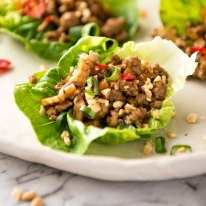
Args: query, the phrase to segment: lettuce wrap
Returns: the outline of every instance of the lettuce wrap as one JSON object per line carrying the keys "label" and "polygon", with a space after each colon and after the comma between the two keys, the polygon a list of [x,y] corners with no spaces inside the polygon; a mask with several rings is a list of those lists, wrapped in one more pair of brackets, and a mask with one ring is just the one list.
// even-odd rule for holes
{"label": "lettuce wrap", "polygon": [[[43,41],[44,31],[38,32],[38,28],[42,23],[46,19],[40,18],[33,18],[24,14],[22,16],[18,10],[19,4],[17,3],[22,1],[14,1],[10,0],[8,1],[4,0],[0,2],[0,30],[5,32],[24,43],[26,48],[27,49],[34,52],[41,57],[46,59],[51,60],[57,61],[62,55],[82,37],[87,35],[94,36],[99,36],[99,29],[97,23],[88,23],[82,27],[78,26],[72,27],[70,40],[66,42],[60,42],[56,41],[48,42]],[[102,3],[107,6],[112,13],[116,18],[121,16],[125,17],[125,29],[128,33],[128,40],[135,34],[138,24],[138,20],[139,14],[135,0],[123,1],[125,0],[101,0]]]}
{"label": "lettuce wrap", "polygon": [[198,52],[197,60],[199,63],[193,75],[193,77],[203,80],[206,80],[206,74],[205,57],[206,51],[205,47],[206,47],[205,39],[206,29],[205,25],[206,13],[206,0],[199,0],[195,1],[189,0],[177,0],[173,1],[167,0],[160,0],[160,16],[164,27],[160,28],[154,30],[153,36],[160,36],[163,38],[173,41],[182,51],[186,53],[190,56],[193,52]]}
{"label": "lettuce wrap", "polygon": [[206,0],[195,0],[197,1],[189,0],[172,0],[174,1],[166,0],[161,0],[160,3],[160,16],[164,26],[167,27],[173,28],[177,28],[178,31],[181,36],[183,34],[185,30],[185,26],[187,22],[191,22],[193,23],[198,22],[202,20],[201,11],[206,5]]}
{"label": "lettuce wrap", "polygon": [[[84,37],[78,41],[76,45],[70,48],[60,59],[57,66],[46,71],[37,72],[33,75],[37,78],[37,84],[25,83],[16,85],[14,91],[14,95],[16,103],[20,110],[27,116],[30,121],[39,141],[46,146],[55,149],[78,154],[84,154],[89,146],[93,141],[97,141],[100,143],[113,145],[122,143],[147,137],[159,129],[164,128],[168,123],[174,114],[174,106],[172,102],[172,98],[184,85],[186,77],[193,73],[197,64],[195,61],[196,56],[195,54],[190,58],[171,42],[158,37],[150,42],[142,43],[127,42],[121,47],[118,46],[118,42],[112,39],[101,37]],[[60,124],[54,121],[49,120],[47,116],[40,114],[41,102],[42,98],[54,96],[56,93],[54,87],[57,83],[66,78],[72,67],[76,66],[77,62],[81,55],[85,53],[88,54],[91,50],[99,54],[99,60],[102,64],[108,62],[112,56],[116,54],[122,58],[130,56],[137,56],[142,60],[146,60],[152,65],[159,64],[166,70],[169,76],[169,80],[165,99],[162,104],[161,108],[154,111],[160,117],[156,120],[151,113],[149,117],[147,128],[136,127],[131,125],[126,125],[122,127],[118,126],[117,128],[106,127],[100,128],[93,126],[86,126],[83,122],[74,119],[71,108],[68,112],[62,112],[60,116]],[[71,138],[71,142],[70,146],[65,145],[61,138],[61,133],[66,130],[70,132]]]}

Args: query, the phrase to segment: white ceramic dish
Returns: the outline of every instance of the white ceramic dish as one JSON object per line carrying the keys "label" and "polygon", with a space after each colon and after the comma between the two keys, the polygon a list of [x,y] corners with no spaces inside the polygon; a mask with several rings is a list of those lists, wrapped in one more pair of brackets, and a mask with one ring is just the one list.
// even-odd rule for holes
{"label": "white ceramic dish", "polygon": [[[168,130],[175,131],[179,136],[175,139],[167,141],[166,145],[169,151],[173,144],[190,144],[193,148],[193,152],[170,157],[170,154],[162,155],[153,155],[147,158],[142,154],[143,146],[142,142],[133,142],[117,146],[103,146],[95,144],[91,146],[87,155],[81,156],[55,151],[41,145],[37,140],[28,120],[18,109],[14,102],[13,95],[13,88],[15,84],[27,81],[27,77],[34,72],[38,70],[40,64],[50,64],[37,57],[33,54],[25,50],[22,44],[5,35],[0,34],[0,58],[6,58],[12,60],[15,68],[10,72],[0,75],[0,152],[15,156],[28,161],[40,163],[63,170],[95,178],[107,180],[161,180],[186,177],[201,174],[206,172],[206,141],[202,139],[206,132],[206,99],[205,90],[206,86],[206,82],[191,80],[187,82],[185,88],[176,96],[174,101],[176,106],[177,115],[171,122],[166,129],[161,132],[163,134]],[[138,41],[148,39],[153,28],[161,25],[159,20],[158,11],[158,0],[141,0],[139,3],[141,7],[147,10],[148,16],[142,21],[141,25],[142,29],[137,36]],[[191,125],[187,124],[185,120],[186,115],[195,111],[198,115],[198,123]]]}

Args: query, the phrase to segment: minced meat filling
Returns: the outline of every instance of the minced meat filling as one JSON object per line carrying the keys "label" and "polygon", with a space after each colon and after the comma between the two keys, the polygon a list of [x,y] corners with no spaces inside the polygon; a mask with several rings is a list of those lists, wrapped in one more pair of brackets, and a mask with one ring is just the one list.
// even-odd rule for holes
{"label": "minced meat filling", "polygon": [[[88,55],[86,54],[81,55],[77,65],[75,68],[71,68],[71,71],[67,78],[58,83],[55,87],[58,96],[42,99],[42,103],[50,120],[55,121],[60,112],[72,109],[75,119],[82,121],[88,125],[117,127],[119,125],[134,125],[138,127],[147,127],[147,122],[152,110],[161,108],[162,101],[164,101],[167,87],[168,76],[164,69],[157,64],[151,67],[148,62],[141,60],[136,56],[123,59],[116,55],[111,58],[111,61],[106,64],[100,64],[98,61],[98,54],[90,51]],[[105,75],[111,68],[115,68],[109,75]]]}
{"label": "minced meat filling", "polygon": [[[108,7],[102,4],[101,0],[45,0],[46,5],[46,9],[43,15],[44,21],[38,26],[38,31],[41,35],[43,32],[43,41],[48,42],[53,41],[66,42],[70,41],[69,30],[70,28],[81,25],[84,25],[88,23],[94,22],[98,24],[100,28],[100,35],[116,39],[119,41],[123,41],[127,38],[128,34],[124,28],[125,26],[125,17],[114,17]],[[22,9],[21,14],[23,15],[25,14]]]}
{"label": "minced meat filling", "polygon": [[186,53],[190,55],[194,52],[198,51],[197,60],[199,63],[193,76],[198,78],[201,79],[206,79],[206,43],[205,39],[206,31],[206,26],[205,22],[201,22],[197,23],[187,23],[185,29],[185,33],[181,36],[179,36],[176,29],[163,28],[155,30],[153,35],[151,36],[161,36],[161,37],[172,41],[181,49]]}

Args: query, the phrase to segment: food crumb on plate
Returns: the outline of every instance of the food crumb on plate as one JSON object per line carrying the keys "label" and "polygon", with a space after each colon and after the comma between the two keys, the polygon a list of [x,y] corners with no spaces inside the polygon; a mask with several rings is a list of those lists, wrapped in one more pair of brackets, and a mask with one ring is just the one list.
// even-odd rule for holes
{"label": "food crumb on plate", "polygon": [[152,142],[151,141],[147,141],[144,147],[143,153],[146,155],[151,155],[153,150]]}
{"label": "food crumb on plate", "polygon": [[201,120],[205,120],[205,117],[203,116],[200,117]]}
{"label": "food crumb on plate", "polygon": [[172,138],[176,138],[177,136],[176,132],[174,131],[168,131],[167,133],[167,137]]}
{"label": "food crumb on plate", "polygon": [[191,113],[187,115],[186,119],[187,123],[196,123],[197,121],[197,114],[195,113]]}
{"label": "food crumb on plate", "polygon": [[31,205],[32,206],[43,206],[44,203],[43,198],[39,197],[36,197],[32,200]]}
{"label": "food crumb on plate", "polygon": [[21,200],[21,199],[23,192],[18,188],[14,188],[11,193],[11,196],[15,198],[17,200]]}
{"label": "food crumb on plate", "polygon": [[202,138],[205,142],[206,140],[206,135],[203,135]]}
{"label": "food crumb on plate", "polygon": [[32,190],[33,191],[28,191],[22,194],[21,199],[23,201],[30,201],[34,199],[37,195],[37,193],[36,192]]}

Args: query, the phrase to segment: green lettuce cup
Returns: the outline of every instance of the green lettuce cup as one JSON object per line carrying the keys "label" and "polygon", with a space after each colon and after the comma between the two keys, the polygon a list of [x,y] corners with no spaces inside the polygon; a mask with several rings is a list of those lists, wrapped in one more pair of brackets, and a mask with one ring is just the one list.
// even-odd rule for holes
{"label": "green lettuce cup", "polygon": [[176,28],[178,31],[179,35],[180,35],[184,34],[185,28],[186,23],[189,22],[193,23],[202,21],[201,13],[201,9],[205,7],[206,5],[206,0],[199,0],[195,1],[189,0],[177,0],[173,1],[167,0],[161,0],[160,3],[160,16],[164,26],[167,27],[172,28]]}
{"label": "green lettuce cup", "polygon": [[206,29],[205,25],[206,15],[206,0],[199,0],[195,1],[189,0],[177,0],[173,1],[167,0],[160,0],[160,17],[163,24],[163,28],[156,28],[151,36],[159,36],[166,39],[173,41],[182,51],[186,53],[190,56],[193,52],[198,52],[197,59],[199,63],[193,75],[192,76],[198,79],[202,80],[206,80],[206,71],[205,62],[206,48],[205,37]]}
{"label": "green lettuce cup", "polygon": [[[94,141],[104,144],[114,145],[130,141],[147,138],[153,133],[166,126],[174,114],[174,106],[172,99],[177,92],[184,87],[185,81],[187,76],[193,73],[197,65],[195,61],[196,54],[189,57],[170,41],[164,40],[158,37],[149,42],[143,43],[127,42],[120,48],[116,40],[103,37],[84,37],[78,41],[76,45],[70,48],[60,59],[57,66],[46,71],[37,72],[33,75],[36,80],[35,84],[31,83],[25,83],[16,85],[14,91],[14,95],[16,103],[19,108],[28,118],[36,134],[39,141],[44,145],[51,148],[77,154],[84,154],[87,150],[90,144]],[[164,99],[158,109],[153,109],[148,113],[147,120],[147,126],[130,124],[126,124],[114,126],[97,126],[85,124],[81,121],[74,117],[73,108],[70,108],[59,114],[56,120],[51,120],[41,112],[43,101],[54,99],[56,94],[55,85],[64,80],[71,72],[78,73],[76,66],[80,60],[86,55],[90,54],[91,51],[98,55],[98,65],[105,67],[106,63],[111,62],[111,57],[118,56],[122,59],[137,57],[142,61],[146,61],[153,66],[157,64],[161,66],[167,72],[168,80]],[[92,119],[93,117],[91,111],[86,108],[87,114]],[[67,142],[62,140],[62,133],[66,134]],[[94,95],[96,95],[94,87],[90,87]],[[90,84],[87,78],[87,88]],[[131,79],[132,75],[125,74]],[[111,81],[118,81],[117,77]],[[110,76],[114,77],[114,71]],[[68,87],[74,88],[74,85]]]}
{"label": "green lettuce cup", "polygon": [[[56,0],[55,6],[51,4],[55,1],[50,1],[40,0],[38,5],[36,5],[37,9],[32,10],[32,1],[12,0],[4,0],[0,2],[0,30],[7,33],[24,43],[26,48],[27,49],[35,53],[39,56],[45,59],[57,61],[62,55],[82,37],[89,35],[92,36],[106,36],[112,34],[116,30],[116,36],[118,41],[123,42],[133,37],[137,30],[139,19],[139,13],[136,1],[132,0],[127,1],[121,0],[101,0],[99,4],[104,5],[97,11],[95,11],[95,3],[94,8],[89,8],[93,6],[91,5],[87,8],[84,1],[78,1],[82,4],[78,6],[79,10],[75,11],[74,5],[69,5],[63,2],[61,6]],[[88,17],[86,16],[91,15],[91,18],[87,20],[82,20],[83,17]],[[79,2],[71,1],[72,4],[76,4]],[[118,27],[122,27],[121,31],[118,31]],[[105,16],[109,15],[108,18],[103,16],[105,11]],[[94,14],[92,13],[94,9]]]}

